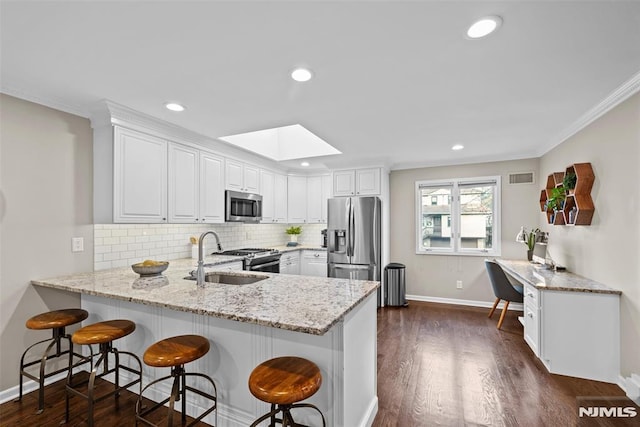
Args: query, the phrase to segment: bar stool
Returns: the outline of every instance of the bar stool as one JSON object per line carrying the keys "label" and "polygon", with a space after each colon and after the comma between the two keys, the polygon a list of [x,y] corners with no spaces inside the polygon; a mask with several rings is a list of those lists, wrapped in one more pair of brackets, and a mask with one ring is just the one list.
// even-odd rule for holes
{"label": "bar stool", "polygon": [[[112,395],[117,399],[120,391],[139,383],[141,388],[142,365],[139,358],[133,353],[117,350],[113,345],[113,341],[131,334],[137,328],[134,322],[127,320],[109,320],[88,325],[76,331],[72,336],[72,342],[81,345],[99,344],[99,350],[97,354],[92,354],[84,358],[93,360],[94,356],[99,356],[88,379],[77,384],[72,384],[73,367],[69,368],[66,387],[66,403],[65,422],[69,422],[69,403],[70,393],[87,399],[88,404],[88,416],[87,423],[89,427],[94,427],[94,404]],[[95,379],[114,373],[115,386],[113,390],[98,397],[94,396]],[[120,363],[120,358],[123,354],[131,357],[137,362],[139,369],[137,370]],[[125,385],[120,385],[120,369],[135,374],[134,379]],[[113,367],[109,367],[109,354],[114,354],[115,363]],[[86,394],[76,389],[79,386],[87,383],[87,389]],[[97,372],[102,365],[102,373]]]}
{"label": "bar stool", "polygon": [[[298,357],[278,357],[264,362],[257,366],[252,372],[249,379],[249,388],[252,394],[258,399],[271,404],[271,411],[257,419],[250,427],[258,426],[262,422],[270,417],[270,426],[275,426],[276,421],[285,426],[296,426],[305,427],[300,424],[295,423],[290,412],[291,409],[305,407],[315,409],[322,418],[322,425],[326,426],[323,414],[316,406],[305,403],[297,403],[314,395],[320,387],[322,382],[322,377],[318,366],[309,360]],[[276,418],[276,414],[282,412],[282,418]]]}
{"label": "bar stool", "polygon": [[[73,365],[73,355],[82,358],[82,355],[73,352],[73,345],[71,340],[71,336],[65,333],[65,327],[78,323],[84,320],[88,317],[88,312],[81,309],[62,309],[39,314],[28,319],[26,323],[26,328],[34,330],[39,330],[52,329],[52,338],[40,341],[28,347],[22,355],[20,362],[19,385],[19,397],[14,401],[21,401],[23,393],[23,377],[25,376],[39,383],[38,400],[38,407],[37,414],[41,414],[44,410],[44,383],[45,379],[65,371],[69,369],[69,365]],[[69,363],[63,368],[45,374],[46,362],[51,359],[62,357],[69,353]],[[25,358],[28,352],[34,347],[45,342],[50,342],[41,357],[32,361],[25,363]],[[38,363],[40,364],[39,375],[36,376],[26,371],[26,369]],[[68,340],[68,349],[62,352],[62,338]],[[49,357],[49,353],[55,345],[55,353]]]}
{"label": "bar stool", "polygon": [[[186,421],[186,390],[211,400],[213,404],[197,418],[186,426],[193,426],[217,408],[217,390],[214,382],[209,376],[199,373],[185,373],[184,364],[197,360],[209,352],[210,345],[207,339],[198,335],[183,335],[169,338],[156,342],[147,348],[143,357],[145,364],[154,367],[171,367],[171,374],[149,383],[141,392],[136,405],[136,426],[138,421],[148,425],[157,426],[144,417],[169,402],[167,426],[171,427],[173,423],[174,402],[182,400],[181,420],[183,425]],[[171,393],[169,397],[149,408],[142,408],[143,394],[147,389],[160,382],[173,378]],[[211,384],[214,394],[212,395],[187,385],[186,381],[187,377],[198,377],[206,379]],[[218,426],[216,410],[214,426]]]}

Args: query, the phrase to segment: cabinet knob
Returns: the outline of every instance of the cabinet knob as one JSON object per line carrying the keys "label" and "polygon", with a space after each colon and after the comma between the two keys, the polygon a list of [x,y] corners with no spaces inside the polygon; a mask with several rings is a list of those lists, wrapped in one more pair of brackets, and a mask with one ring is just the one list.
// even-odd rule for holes
{"label": "cabinet knob", "polygon": [[529,292],[528,291],[527,296],[532,297],[534,296],[533,293]]}
{"label": "cabinet knob", "polygon": [[165,221],[166,221],[166,217],[163,217],[162,220]]}
{"label": "cabinet knob", "polygon": [[527,315],[528,317],[533,318],[533,315],[530,311]]}
{"label": "cabinet knob", "polygon": [[321,255],[319,254],[314,254],[315,257],[319,257]]}

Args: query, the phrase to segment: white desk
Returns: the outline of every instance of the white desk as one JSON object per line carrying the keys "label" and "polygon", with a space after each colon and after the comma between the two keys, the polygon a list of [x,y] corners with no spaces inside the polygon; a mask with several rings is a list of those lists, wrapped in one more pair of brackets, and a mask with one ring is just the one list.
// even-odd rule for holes
{"label": "white desk", "polygon": [[503,270],[524,285],[524,330],[525,340],[548,370],[552,373],[608,382],[616,383],[620,374],[620,298],[621,292],[599,283],[568,272],[556,272],[542,268],[527,261],[497,259]]}

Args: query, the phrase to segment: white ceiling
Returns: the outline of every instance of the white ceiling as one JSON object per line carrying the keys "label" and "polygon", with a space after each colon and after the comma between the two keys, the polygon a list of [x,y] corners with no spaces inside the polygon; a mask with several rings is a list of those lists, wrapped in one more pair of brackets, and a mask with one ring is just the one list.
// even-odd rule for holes
{"label": "white ceiling", "polygon": [[[213,138],[298,123],[344,153],[311,160],[314,166],[339,167],[381,163],[393,168],[537,157],[553,147],[582,116],[640,71],[640,2],[604,1],[527,2],[441,1],[234,2],[138,1],[113,2],[1,1],[1,91],[85,116],[99,100],[107,99]],[[494,13],[505,20],[499,32],[481,40],[467,40],[463,35],[473,20]],[[308,83],[295,83],[288,75],[295,66],[310,66],[316,77]],[[188,106],[184,113],[170,113],[162,105],[171,100]],[[463,151],[450,151],[453,144],[464,144]],[[283,164],[294,168],[298,163],[291,160]]]}

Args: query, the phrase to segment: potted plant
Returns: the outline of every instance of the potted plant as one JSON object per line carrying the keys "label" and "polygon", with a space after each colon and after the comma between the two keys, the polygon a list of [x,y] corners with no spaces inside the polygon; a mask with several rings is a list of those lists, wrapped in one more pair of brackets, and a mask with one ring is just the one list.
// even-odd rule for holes
{"label": "potted plant", "polygon": [[302,230],[301,231],[301,226],[291,226],[284,231],[290,236],[290,242],[294,244],[290,246],[295,246],[297,243],[298,235],[300,235]]}
{"label": "potted plant", "polygon": [[563,205],[566,198],[566,195],[564,187],[557,187],[551,189],[550,193],[550,197],[546,200],[546,210],[549,212],[554,212],[563,208]]}
{"label": "potted plant", "polygon": [[570,195],[574,190],[576,185],[577,179],[577,177],[575,173],[569,172],[570,173],[566,173],[563,179],[563,187],[569,191]]}
{"label": "potted plant", "polygon": [[539,241],[539,236],[541,232],[539,228],[532,229],[528,233],[525,228],[521,226],[521,229],[517,237],[516,241],[525,243],[528,249],[527,252],[527,257],[529,261],[532,261],[533,254],[535,243]]}

